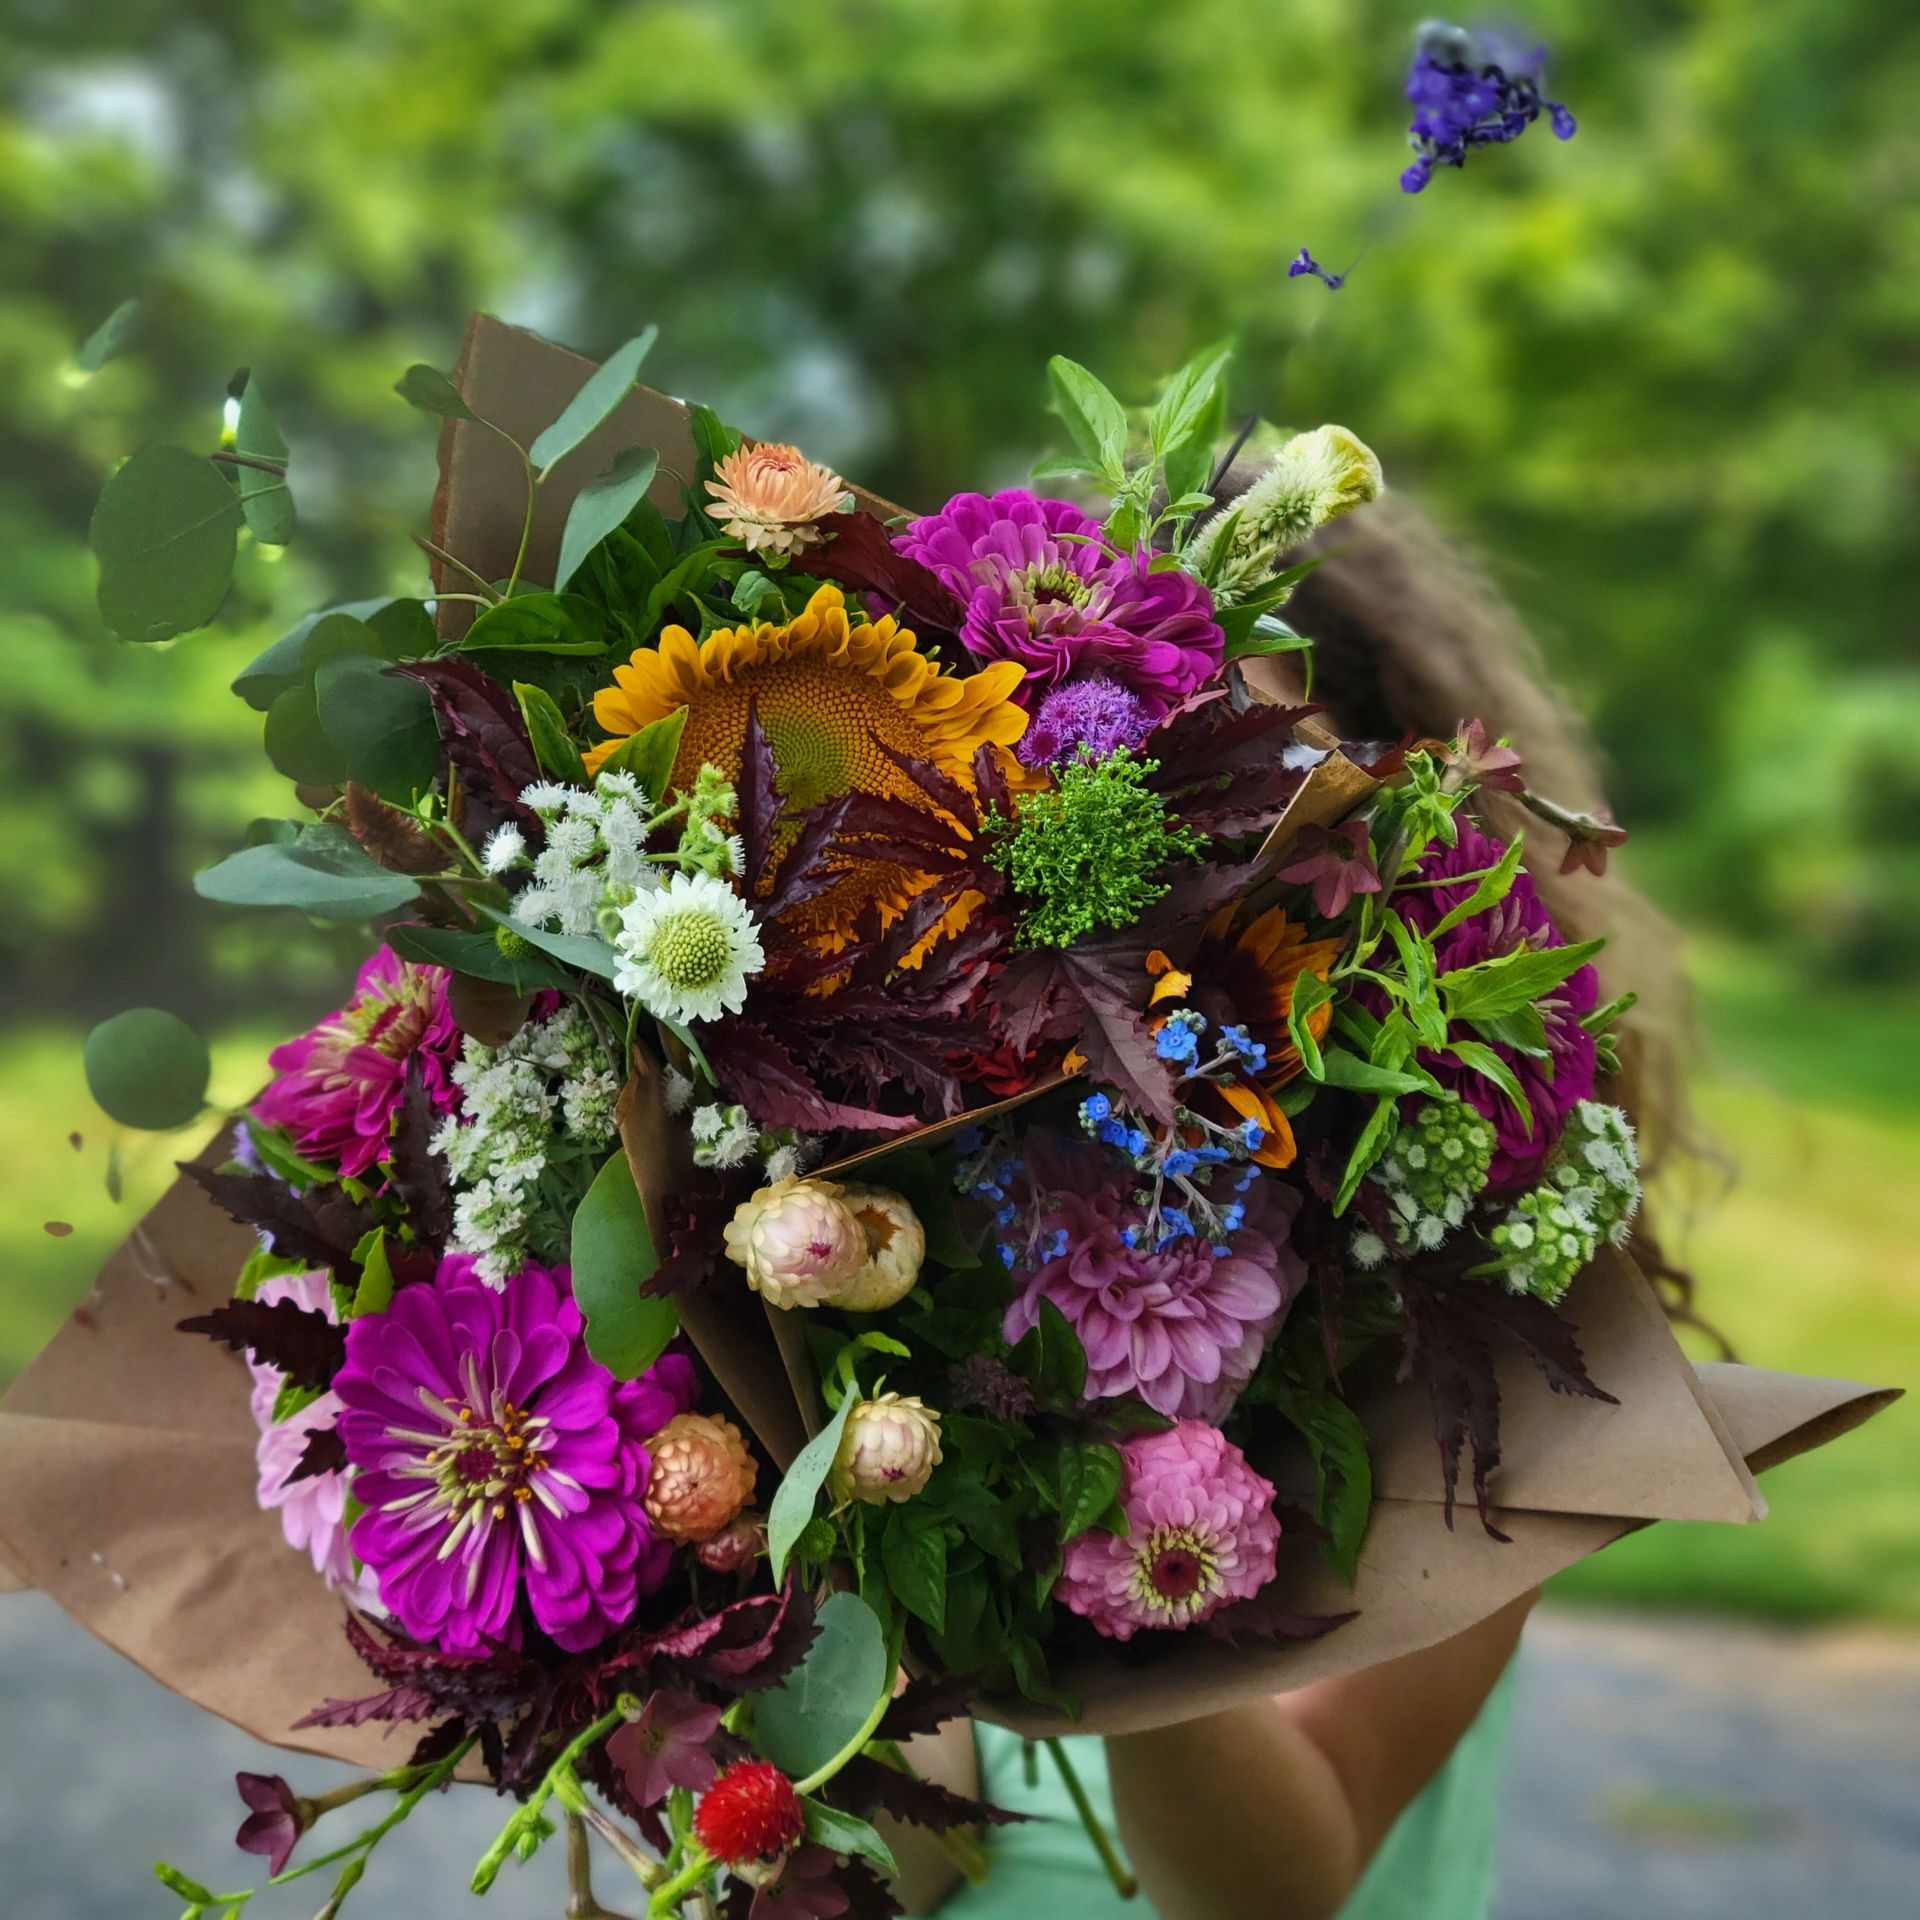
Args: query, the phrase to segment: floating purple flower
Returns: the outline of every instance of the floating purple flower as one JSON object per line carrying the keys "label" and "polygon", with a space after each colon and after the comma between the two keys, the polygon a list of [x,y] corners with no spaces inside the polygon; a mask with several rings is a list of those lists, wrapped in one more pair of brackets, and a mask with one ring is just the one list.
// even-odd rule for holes
{"label": "floating purple flower", "polygon": [[720,1725],[721,1709],[686,1694],[657,1691],[649,1696],[638,1719],[621,1726],[607,1741],[607,1753],[634,1805],[647,1809],[661,1802],[676,1787],[699,1792],[714,1780],[719,1766],[707,1745]]}
{"label": "floating purple flower", "polygon": [[1311,276],[1321,280],[1330,291],[1337,291],[1344,287],[1347,277],[1346,272],[1334,273],[1316,260],[1307,247],[1303,246],[1288,266],[1287,273],[1289,278]]}
{"label": "floating purple flower", "polygon": [[[1084,1155],[1039,1215],[1040,1245],[1060,1250],[1028,1273],[1004,1317],[1003,1336],[1011,1345],[1038,1323],[1040,1300],[1052,1300],[1073,1327],[1087,1355],[1086,1397],[1091,1400],[1131,1393],[1169,1417],[1220,1418],[1246,1383],[1304,1278],[1303,1264],[1284,1243],[1297,1195],[1273,1194],[1258,1227],[1243,1227],[1217,1248],[1199,1236],[1180,1237],[1156,1251],[1147,1239],[1145,1211],[1098,1173]],[[1250,1190],[1249,1198],[1262,1195],[1264,1182]]]}
{"label": "floating purple flower", "polygon": [[1570,139],[1576,130],[1575,118],[1563,104],[1543,98],[1544,48],[1526,49],[1495,36],[1478,36],[1446,23],[1430,22],[1420,28],[1404,94],[1414,109],[1409,135],[1416,157],[1401,175],[1401,185],[1408,194],[1422,191],[1437,166],[1463,167],[1469,149],[1514,141],[1545,111],[1558,139]]}
{"label": "floating purple flower", "polygon": [[1301,829],[1288,862],[1277,874],[1282,881],[1311,886],[1315,909],[1323,919],[1336,920],[1356,894],[1377,894],[1382,886],[1371,852],[1369,825],[1364,820],[1350,820],[1330,828],[1311,824]]}
{"label": "floating purple flower", "polygon": [[[1533,1185],[1575,1105],[1592,1096],[1596,1073],[1596,1042],[1580,1021],[1599,1001],[1599,977],[1591,964],[1582,966],[1537,1005],[1545,1028],[1545,1059],[1494,1041],[1494,1052],[1512,1069],[1530,1104],[1533,1121],[1531,1132],[1513,1103],[1491,1082],[1449,1053],[1422,1050],[1418,1063],[1479,1110],[1495,1127],[1497,1139],[1488,1182],[1494,1192],[1518,1190]],[[1541,949],[1565,944],[1529,874],[1522,869],[1505,899],[1463,921],[1434,940],[1437,971],[1443,975],[1526,947]],[[1498,864],[1504,844],[1462,821],[1457,846],[1433,845],[1418,864],[1415,877],[1425,880],[1477,874]],[[1473,880],[1396,892],[1393,905],[1411,927],[1428,934],[1445,915],[1472,895]]]}
{"label": "floating purple flower", "polygon": [[267,1124],[284,1128],[302,1152],[356,1178],[365,1174],[383,1154],[413,1059],[421,1060],[428,1094],[439,1112],[450,1111],[457,1100],[450,1072],[461,1056],[462,1038],[448,1005],[445,969],[409,963],[383,945],[362,965],[349,1003],[304,1035],[273,1050],[268,1059],[279,1075],[252,1109]]}
{"label": "floating purple flower", "polygon": [[237,1849],[267,1858],[270,1876],[283,1872],[307,1823],[308,1812],[283,1777],[242,1771],[235,1774],[235,1785],[249,1812],[235,1835]]}
{"label": "floating purple flower", "polygon": [[1034,713],[1031,725],[1014,750],[1023,763],[1032,767],[1048,767],[1081,755],[1103,760],[1117,750],[1138,748],[1156,723],[1139,696],[1102,673],[1064,683],[1047,694]]}
{"label": "floating purple flower", "polygon": [[650,1463],[645,1442],[695,1397],[692,1362],[670,1353],[637,1380],[621,1383],[588,1354],[566,1270],[528,1265],[497,1291],[476,1279],[470,1258],[444,1260],[433,1283],[403,1287],[387,1311],[354,1320],[334,1389],[345,1406],[337,1423],[365,1512],[352,1528],[352,1548],[379,1578],[382,1604],[410,1635],[450,1651],[479,1651],[494,1643],[520,1644],[523,1598],[537,1626],[567,1651],[588,1649],[629,1619],[638,1597],[664,1580],[672,1547],[653,1532],[641,1505]]}
{"label": "floating purple flower", "polygon": [[1156,720],[1218,670],[1225,645],[1207,588],[1184,569],[1151,570],[1150,555],[1118,555],[1104,544],[1101,525],[1071,503],[1009,488],[990,496],[967,492],[952,497],[938,514],[918,519],[894,541],[897,549],[930,568],[967,607],[960,639],[977,658],[1016,660],[1029,676],[1013,697],[1033,712],[1054,689],[1075,678],[1101,674],[1129,689]]}

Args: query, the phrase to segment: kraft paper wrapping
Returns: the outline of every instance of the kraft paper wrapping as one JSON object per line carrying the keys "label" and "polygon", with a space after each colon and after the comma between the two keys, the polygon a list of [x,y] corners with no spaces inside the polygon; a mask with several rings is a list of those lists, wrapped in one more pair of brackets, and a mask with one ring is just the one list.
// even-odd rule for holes
{"label": "kraft paper wrapping", "polygon": [[[254,1436],[244,1362],[206,1340],[179,1335],[175,1322],[227,1298],[252,1239],[185,1178],[173,1186],[104,1267],[93,1290],[0,1405],[0,1586],[40,1586],[83,1626],[181,1695],[272,1745],[384,1767],[413,1737],[375,1729],[292,1729],[322,1699],[374,1690],[340,1633],[341,1605],[255,1502]],[[1644,1280],[1623,1256],[1608,1256],[1581,1279],[1573,1306],[1593,1378],[1622,1400],[1618,1407],[1552,1395],[1523,1362],[1504,1378],[1503,1463],[1493,1484],[1505,1545],[1488,1538],[1469,1510],[1445,1528],[1433,1434],[1418,1394],[1387,1392],[1364,1408],[1380,1496],[1350,1593],[1303,1538],[1282,1543],[1282,1574],[1298,1611],[1360,1612],[1350,1624],[1312,1643],[1232,1650],[1194,1635],[1128,1655],[1099,1651],[1059,1675],[1086,1703],[1080,1729],[1112,1733],[1172,1722],[1399,1656],[1457,1633],[1624,1532],[1658,1518],[1754,1520],[1764,1511],[1751,1474],[1846,1433],[1898,1396],[1889,1390],[1734,1366],[1689,1367]],[[767,1450],[784,1465],[819,1418],[797,1333],[726,1273],[684,1302],[686,1331]],[[449,422],[434,513],[435,540],[488,576],[507,571],[525,505],[519,464],[484,431]],[[458,377],[471,406],[526,441],[571,397],[588,364],[535,336],[479,315],[469,330]],[[551,567],[568,496],[629,443],[656,445],[664,468],[693,469],[684,407],[642,390],[562,468],[535,521],[532,574]],[[639,1070],[622,1107],[622,1138],[653,1218],[677,1175],[656,1077]],[[1336,819],[1365,794],[1365,774],[1334,754],[1280,824]],[[1019,1702],[1000,1702],[989,1715],[1028,1732],[1060,1731],[1066,1723]],[[662,475],[660,505],[677,505],[677,484]],[[1286,698],[1283,678],[1256,690]]]}

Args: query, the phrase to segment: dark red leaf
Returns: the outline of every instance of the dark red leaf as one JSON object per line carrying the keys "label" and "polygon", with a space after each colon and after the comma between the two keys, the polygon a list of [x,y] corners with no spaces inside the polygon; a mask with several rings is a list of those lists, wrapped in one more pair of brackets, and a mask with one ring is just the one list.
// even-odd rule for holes
{"label": "dark red leaf", "polygon": [[873,1736],[876,1740],[898,1742],[934,1731],[947,1722],[965,1716],[979,1691],[977,1683],[963,1676],[932,1673],[913,1677],[891,1702]]}
{"label": "dark red leaf", "polygon": [[359,1270],[352,1251],[374,1223],[370,1208],[349,1198],[338,1185],[321,1185],[298,1191],[267,1174],[230,1173],[195,1163],[179,1163],[179,1170],[206,1190],[223,1209],[235,1219],[268,1235],[274,1252],[329,1268],[342,1279],[353,1280]]}
{"label": "dark red leaf", "polygon": [[766,871],[783,805],[777,785],[776,766],[772,749],[758,719],[756,698],[750,695],[737,788],[737,818],[744,849],[744,870],[752,887],[756,888]]}
{"label": "dark red leaf", "polygon": [[538,836],[540,820],[519,802],[522,790],[543,777],[525,726],[509,692],[468,660],[442,658],[409,662],[390,669],[394,674],[421,682],[429,691],[444,752],[460,776],[469,818],[461,820],[461,828],[470,840],[509,819]]}
{"label": "dark red leaf", "polygon": [[1024,1055],[1031,1055],[1042,1042],[1070,1043],[1086,1054],[1088,1076],[1114,1088],[1143,1113],[1166,1125],[1174,1120],[1176,1103],[1170,1066],[1158,1058],[1138,1004],[1145,998],[1146,976],[1137,956],[1118,950],[1042,949],[1013,956],[996,983],[1000,1016],[1007,1039]]}
{"label": "dark red leaf", "polygon": [[439,1710],[431,1697],[417,1688],[401,1685],[355,1700],[330,1699],[295,1723],[293,1730],[315,1727],[354,1727],[370,1723],[419,1721],[434,1718]]}
{"label": "dark red leaf", "polygon": [[284,1484],[290,1486],[305,1479],[343,1470],[348,1463],[343,1441],[333,1426],[311,1428],[299,1462],[286,1477]]}
{"label": "dark red leaf", "polygon": [[833,1100],[825,1094],[772,1033],[755,1023],[735,1018],[716,1024],[703,1035],[704,1050],[719,1082],[764,1127],[791,1126],[816,1133],[847,1128],[876,1132],[904,1131],[918,1124],[915,1116],[886,1113]]}
{"label": "dark red leaf", "polygon": [[443,1247],[452,1230],[450,1180],[444,1158],[432,1150],[431,1142],[439,1121],[426,1086],[423,1064],[417,1055],[409,1063],[393,1139],[387,1155],[390,1189],[406,1204],[410,1224],[422,1240]]}
{"label": "dark red leaf", "polygon": [[896,1769],[869,1755],[861,1755],[836,1774],[827,1796],[837,1807],[869,1818],[876,1810],[937,1833],[956,1827],[1012,1825],[1033,1817],[959,1794],[933,1782]]}
{"label": "dark red leaf", "polygon": [[1279,1595],[1271,1588],[1221,1609],[1205,1621],[1206,1630],[1216,1638],[1236,1647],[1250,1640],[1268,1643],[1314,1639],[1358,1617],[1355,1610],[1327,1616],[1295,1613],[1282,1608]]}
{"label": "dark red leaf", "polygon": [[797,550],[788,562],[793,571],[836,581],[858,591],[877,593],[893,604],[906,625],[936,633],[957,633],[966,609],[927,567],[898,552],[881,521],[865,512],[854,512],[822,523],[835,531],[829,541]]}
{"label": "dark red leaf", "polygon": [[259,1363],[275,1368],[295,1387],[326,1389],[345,1357],[345,1330],[317,1311],[304,1308],[289,1298],[269,1303],[237,1298],[207,1313],[178,1322],[179,1331],[203,1334],[237,1351],[249,1351]]}

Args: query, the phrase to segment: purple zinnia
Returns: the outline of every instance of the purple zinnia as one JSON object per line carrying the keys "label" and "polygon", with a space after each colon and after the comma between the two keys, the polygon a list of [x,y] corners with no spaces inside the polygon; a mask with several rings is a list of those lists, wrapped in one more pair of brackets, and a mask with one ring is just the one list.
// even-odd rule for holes
{"label": "purple zinnia", "polygon": [[1066,681],[1100,673],[1129,689],[1156,720],[1219,669],[1225,640],[1213,617],[1212,595],[1199,580],[1179,567],[1153,571],[1149,554],[1119,555],[1106,546],[1100,524],[1068,501],[1041,498],[1021,488],[988,495],[956,494],[937,515],[917,519],[895,541],[896,548],[932,570],[967,607],[960,639],[979,659],[1016,661],[1029,675],[1013,697],[1031,712]]}
{"label": "purple zinnia", "polygon": [[1125,1536],[1094,1528],[1068,1543],[1056,1595],[1107,1637],[1127,1640],[1141,1628],[1183,1628],[1203,1621],[1225,1603],[1255,1596],[1274,1576],[1281,1527],[1273,1512],[1274,1488],[1214,1426],[1185,1418],[1163,1432],[1133,1437],[1120,1445],[1124,1474],[1119,1498],[1129,1524]]}
{"label": "purple zinnia", "polygon": [[[1545,1026],[1546,1059],[1494,1042],[1493,1051],[1513,1070],[1531,1106],[1532,1131],[1501,1089],[1449,1053],[1422,1049],[1417,1059],[1439,1081],[1473,1104],[1495,1126],[1497,1142],[1488,1182],[1494,1191],[1513,1191],[1533,1185],[1575,1105],[1593,1095],[1596,1072],[1596,1040],[1580,1022],[1599,1002],[1597,970],[1587,963],[1536,1004]],[[1538,949],[1565,945],[1530,875],[1523,868],[1504,899],[1460,923],[1434,940],[1436,971],[1442,975],[1527,947]],[[1433,845],[1419,861],[1414,877],[1423,881],[1478,874],[1499,864],[1505,845],[1461,821],[1457,846]],[[1428,934],[1455,907],[1472,895],[1474,880],[1396,892],[1393,905],[1411,927]]]}
{"label": "purple zinnia", "polygon": [[1082,754],[1100,761],[1118,750],[1138,747],[1155,725],[1155,719],[1138,695],[1102,673],[1064,683],[1047,694],[1034,713],[1030,727],[1014,749],[1022,762],[1031,767],[1048,767]]}
{"label": "purple zinnia", "polygon": [[1180,1237],[1156,1251],[1148,1238],[1146,1211],[1078,1163],[1081,1174],[1056,1193],[1038,1217],[1042,1241],[1062,1248],[1028,1274],[1004,1316],[1003,1336],[1011,1346],[1038,1322],[1040,1300],[1052,1300],[1073,1327],[1087,1356],[1086,1398],[1092,1400],[1132,1393],[1167,1417],[1221,1418],[1246,1383],[1305,1277],[1303,1264],[1284,1243],[1292,1216],[1287,1200],[1278,1200],[1260,1222],[1278,1235],[1244,1226],[1218,1247],[1197,1236]]}
{"label": "purple zinnia", "polygon": [[382,945],[361,967],[349,1002],[304,1035],[275,1049],[268,1058],[278,1075],[251,1110],[268,1125],[284,1128],[300,1151],[355,1178],[365,1175],[384,1154],[412,1061],[420,1060],[428,1094],[438,1112],[450,1111],[457,1099],[450,1072],[461,1056],[462,1038],[448,1003],[446,969],[412,964]]}
{"label": "purple zinnia", "polygon": [[653,1531],[641,1504],[650,1464],[645,1442],[695,1397],[692,1363],[671,1353],[635,1381],[619,1382],[588,1353],[566,1270],[528,1265],[497,1291],[476,1279],[471,1258],[444,1259],[433,1283],[403,1287],[388,1310],[353,1320],[333,1390],[344,1405],[337,1427],[356,1474],[352,1491],[367,1510],[352,1528],[351,1546],[379,1579],[382,1604],[410,1635],[451,1652],[520,1643],[523,1598],[537,1626],[568,1652],[589,1649],[629,1619],[638,1598],[665,1578],[672,1547]]}
{"label": "purple zinnia", "polygon": [[1404,95],[1415,109],[1408,136],[1417,156],[1401,175],[1401,185],[1408,194],[1422,191],[1437,166],[1461,167],[1470,148],[1513,142],[1545,111],[1558,138],[1570,139],[1577,128],[1573,115],[1563,104],[1543,98],[1544,48],[1527,49],[1439,22],[1429,22],[1420,29]]}

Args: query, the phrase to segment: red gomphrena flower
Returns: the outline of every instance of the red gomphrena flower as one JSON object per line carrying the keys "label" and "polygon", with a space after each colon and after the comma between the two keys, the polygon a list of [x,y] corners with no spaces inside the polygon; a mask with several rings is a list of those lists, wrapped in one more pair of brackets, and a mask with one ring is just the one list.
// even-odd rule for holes
{"label": "red gomphrena flower", "polygon": [[791,1781],[779,1768],[765,1761],[744,1760],[727,1767],[699,1801],[693,1820],[695,1836],[710,1854],[723,1863],[735,1867],[778,1856],[799,1842],[805,1832],[802,1808]]}

